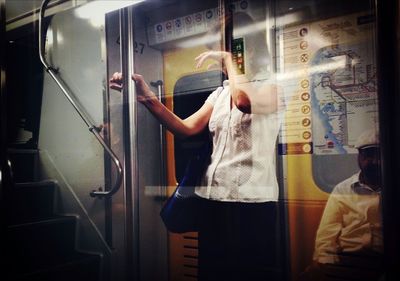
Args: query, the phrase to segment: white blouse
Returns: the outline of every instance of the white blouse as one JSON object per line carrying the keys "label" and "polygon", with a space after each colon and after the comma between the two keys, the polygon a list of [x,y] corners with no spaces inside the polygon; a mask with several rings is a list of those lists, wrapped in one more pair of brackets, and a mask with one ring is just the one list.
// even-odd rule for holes
{"label": "white blouse", "polygon": [[206,101],[213,105],[213,110],[209,123],[209,130],[212,137],[213,147],[210,164],[203,177],[201,186],[196,187],[196,194],[206,199],[235,202],[260,202],[277,201],[279,193],[276,175],[275,158],[276,141],[280,125],[280,113],[264,114],[247,114],[242,112],[234,106],[230,107],[231,99],[228,81],[224,81],[224,86],[220,87],[211,94]]}

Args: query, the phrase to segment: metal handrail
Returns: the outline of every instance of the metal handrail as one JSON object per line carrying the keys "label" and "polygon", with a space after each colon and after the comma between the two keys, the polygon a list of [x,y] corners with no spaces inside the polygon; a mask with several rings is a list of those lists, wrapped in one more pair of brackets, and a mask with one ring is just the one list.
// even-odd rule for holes
{"label": "metal handrail", "polygon": [[52,0],[43,0],[40,10],[39,25],[39,53],[40,59],[46,70],[56,83],[62,91],[68,100],[85,123],[88,127],[90,132],[94,134],[94,135],[98,141],[109,155],[117,168],[117,177],[116,181],[114,185],[109,191],[93,190],[90,194],[91,197],[109,197],[116,193],[119,189],[121,185],[123,176],[123,171],[122,166],[119,160],[115,154],[109,146],[105,143],[104,139],[100,136],[98,128],[94,125],[91,122],[84,111],[74,99],[68,92],[62,81],[57,77],[57,71],[49,65],[46,61],[44,54],[44,39],[46,30],[43,24],[45,13],[48,3]]}
{"label": "metal handrail", "polygon": [[[165,129],[164,127],[161,123],[159,127],[160,147],[160,179],[161,187],[163,187],[158,195],[160,197],[166,199],[166,190],[164,187],[168,186],[167,185],[167,179],[165,171],[166,171],[165,163],[166,158],[165,143]],[[152,87],[157,88],[158,98],[160,102],[164,104],[163,89],[163,84],[164,84],[162,80],[159,80],[155,81],[151,81],[150,84]]]}

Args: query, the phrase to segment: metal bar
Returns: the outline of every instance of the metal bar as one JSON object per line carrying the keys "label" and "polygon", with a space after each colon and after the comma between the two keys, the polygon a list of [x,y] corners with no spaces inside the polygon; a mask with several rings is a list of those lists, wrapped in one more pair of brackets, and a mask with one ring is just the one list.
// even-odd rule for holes
{"label": "metal bar", "polygon": [[124,163],[126,172],[124,177],[125,185],[124,191],[125,237],[125,261],[126,267],[124,280],[139,280],[139,223],[139,199],[137,151],[137,107],[135,86],[131,78],[134,67],[134,38],[133,15],[133,8],[129,7],[122,10],[120,16],[121,20],[120,25],[120,31],[121,62],[123,77],[123,91],[130,94],[123,94],[123,123],[125,159]]}
{"label": "metal bar", "polygon": [[117,178],[115,183],[111,190],[107,191],[99,191],[93,190],[90,194],[91,197],[100,197],[111,196],[117,192],[120,188],[123,176],[123,171],[122,166],[118,158],[106,143],[100,135],[98,130],[96,126],[92,124],[90,120],[83,110],[68,91],[61,80],[57,76],[57,71],[48,64],[45,58],[44,51],[45,44],[44,40],[46,28],[43,24],[43,20],[45,15],[46,8],[50,0],[43,0],[40,10],[39,25],[39,55],[40,59],[46,70],[56,83],[62,91],[64,95],[68,100],[85,123],[88,127],[90,132],[94,134],[99,143],[103,146],[104,150],[109,154],[112,160],[117,168]]}
{"label": "metal bar", "polygon": [[[166,197],[166,191],[165,187],[167,186],[166,181],[166,175],[165,170],[166,172],[165,162],[166,158],[165,147],[165,130],[164,125],[160,124],[160,175],[160,181],[162,189],[160,192],[159,196],[164,197]],[[161,103],[164,103],[163,94],[163,82],[162,80],[158,80],[154,82],[150,82],[150,85],[156,88],[158,93],[158,98]]]}

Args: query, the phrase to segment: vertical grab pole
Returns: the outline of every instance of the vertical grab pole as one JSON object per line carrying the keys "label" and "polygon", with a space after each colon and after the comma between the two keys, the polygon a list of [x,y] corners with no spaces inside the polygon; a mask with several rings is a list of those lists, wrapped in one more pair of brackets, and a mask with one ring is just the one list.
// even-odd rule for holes
{"label": "vertical grab pole", "polygon": [[[160,178],[160,182],[161,190],[159,190],[159,197],[164,198],[165,198],[167,193],[166,189],[167,183],[166,175],[165,170],[166,172],[165,162],[166,158],[165,147],[165,130],[162,124],[160,124]],[[159,80],[154,82],[150,82],[150,85],[156,88],[157,88],[157,92],[158,98],[161,103],[164,103],[163,92],[163,80]]]}
{"label": "vertical grab pole", "polygon": [[134,83],[131,77],[134,70],[134,19],[133,14],[134,12],[132,7],[128,7],[120,10],[121,65],[123,76],[124,93],[123,98],[123,125],[125,164],[125,176],[124,180],[125,184],[124,196],[125,204],[124,208],[125,218],[125,251],[126,275],[124,280],[139,280],[139,251],[140,247],[139,242],[139,179],[139,175],[137,159],[137,110],[136,91]]}

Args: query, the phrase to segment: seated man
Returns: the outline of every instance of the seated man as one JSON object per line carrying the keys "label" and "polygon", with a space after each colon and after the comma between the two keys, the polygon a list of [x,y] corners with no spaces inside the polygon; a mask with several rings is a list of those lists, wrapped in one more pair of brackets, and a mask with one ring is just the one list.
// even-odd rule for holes
{"label": "seated man", "polygon": [[383,243],[382,230],[381,207],[380,153],[378,135],[375,129],[362,134],[357,141],[359,172],[340,183],[334,188],[327,202],[317,233],[313,258],[313,263],[301,276],[300,280],[379,280],[382,274],[382,263]]}

